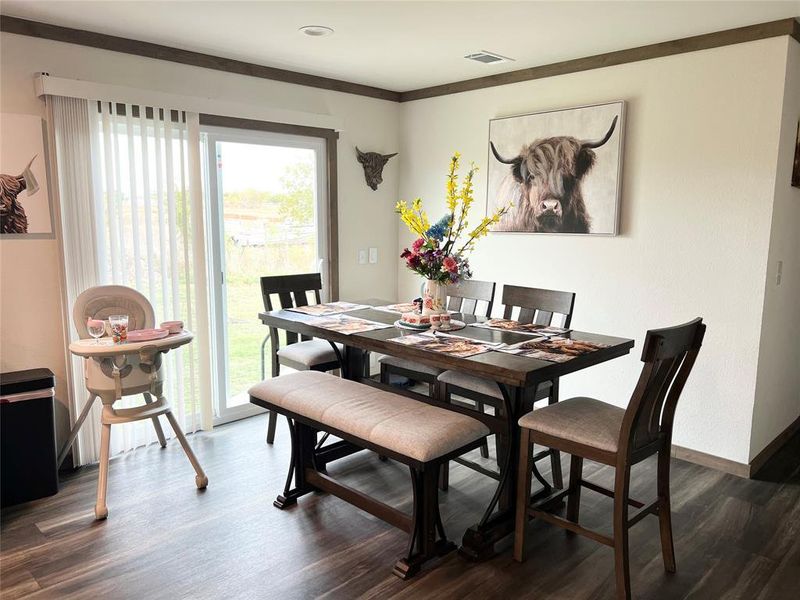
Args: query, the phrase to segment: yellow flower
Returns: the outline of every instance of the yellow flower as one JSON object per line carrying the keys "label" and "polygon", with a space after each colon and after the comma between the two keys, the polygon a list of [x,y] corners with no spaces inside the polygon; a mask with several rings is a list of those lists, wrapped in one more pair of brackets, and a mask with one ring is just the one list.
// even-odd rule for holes
{"label": "yellow flower", "polygon": [[448,210],[452,213],[454,212],[458,201],[457,190],[457,181],[458,177],[457,172],[459,168],[460,157],[460,153],[455,152],[450,162],[449,171],[447,179],[447,202]]}

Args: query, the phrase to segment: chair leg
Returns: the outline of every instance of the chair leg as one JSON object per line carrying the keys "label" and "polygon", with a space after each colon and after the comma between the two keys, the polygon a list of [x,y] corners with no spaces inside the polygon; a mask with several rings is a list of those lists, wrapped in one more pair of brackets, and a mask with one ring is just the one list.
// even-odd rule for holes
{"label": "chair leg", "polygon": [[629,561],[628,526],[628,510],[630,470],[627,466],[617,468],[615,478],[613,532],[615,561],[615,569],[617,596],[618,600],[629,600],[631,596]]}
{"label": "chair leg", "polygon": [[389,385],[390,383],[390,372],[388,366],[382,363],[380,365],[380,381],[382,384]]}
{"label": "chair leg", "polygon": [[274,411],[269,411],[268,423],[267,440],[267,444],[273,444],[275,439],[277,419],[278,414]]}
{"label": "chair leg", "polygon": [[173,430],[196,473],[196,485],[198,489],[203,489],[207,487],[208,483],[208,478],[199,463],[194,453],[171,410],[165,413],[166,416]]}
{"label": "chair leg", "polygon": [[[433,385],[433,398],[438,401],[446,403],[450,403],[450,396],[447,385],[437,380]],[[440,467],[439,480],[438,484],[441,491],[447,491],[449,488],[449,483],[450,461],[444,461]]]}
{"label": "chair leg", "polygon": [[514,559],[518,562],[522,562],[524,558],[525,532],[527,527],[532,471],[531,441],[530,430],[522,428],[521,433],[517,488],[517,493],[514,540]]}
{"label": "chair leg", "polygon": [[[155,431],[161,447],[166,448],[167,443],[163,430],[159,421],[158,416],[152,417],[152,419]],[[151,396],[148,392],[143,393],[144,399],[146,404],[151,404],[153,401]]]}
{"label": "chair leg", "polygon": [[661,542],[664,567],[666,571],[672,573],[676,572],[676,565],[673,541],[671,519],[670,482],[670,453],[668,449],[662,449],[658,455],[657,490],[659,502],[659,510],[658,514],[659,520]]}
{"label": "chair leg", "polygon": [[550,450],[551,472],[554,489],[563,489],[564,486],[560,454],[559,450],[552,449]]}
{"label": "chair leg", "polygon": [[95,518],[98,520],[106,519],[108,515],[108,510],[106,502],[109,461],[110,445],[110,436],[111,424],[102,424],[99,471],[95,512]]}
{"label": "chair leg", "polygon": [[98,396],[91,393],[79,416],[72,428],[69,434],[67,441],[60,452],[57,458],[57,467],[60,467],[68,454],[84,422],[91,410]]}
{"label": "chair leg", "polygon": [[442,464],[440,468],[439,481],[439,489],[442,491],[447,491],[449,488],[449,461],[447,461]]}
{"label": "chair leg", "polygon": [[[267,436],[266,440],[268,444],[273,444],[275,439],[277,420],[277,413],[273,411],[269,411]],[[277,355],[274,351],[271,360],[271,377],[276,379],[280,374],[280,364]]]}
{"label": "chair leg", "polygon": [[[553,482],[553,487],[557,489],[562,489],[564,488],[560,454],[559,450],[550,449],[551,471]],[[558,401],[559,387],[557,378],[552,383],[550,393],[548,397],[548,405],[556,404]]]}
{"label": "chair leg", "polygon": [[[480,447],[480,454],[482,458],[489,458],[489,454],[488,443],[487,438],[484,438]],[[483,413],[485,412],[485,406],[483,402],[477,401],[476,406],[478,412]]]}
{"label": "chair leg", "polygon": [[578,523],[579,519],[580,504],[582,471],[583,465],[583,458],[575,455],[571,455],[569,482],[569,489],[566,518],[574,523]]}

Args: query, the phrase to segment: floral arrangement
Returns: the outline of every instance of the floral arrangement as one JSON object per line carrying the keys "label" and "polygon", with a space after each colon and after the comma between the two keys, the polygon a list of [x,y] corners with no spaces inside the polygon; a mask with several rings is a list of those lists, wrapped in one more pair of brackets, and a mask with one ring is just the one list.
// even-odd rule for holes
{"label": "floral arrangement", "polygon": [[493,215],[484,217],[477,226],[470,230],[468,219],[470,209],[474,201],[473,190],[473,177],[478,168],[472,163],[459,192],[458,187],[458,176],[460,155],[457,151],[451,159],[447,179],[446,201],[448,213],[432,224],[422,206],[422,199],[416,198],[409,207],[405,201],[397,202],[396,211],[412,233],[419,236],[409,248],[405,248],[400,256],[404,259],[408,268],[429,280],[446,284],[459,282],[472,276],[467,256],[474,248],[476,241],[488,234],[491,225],[496,224],[511,206],[497,210]]}

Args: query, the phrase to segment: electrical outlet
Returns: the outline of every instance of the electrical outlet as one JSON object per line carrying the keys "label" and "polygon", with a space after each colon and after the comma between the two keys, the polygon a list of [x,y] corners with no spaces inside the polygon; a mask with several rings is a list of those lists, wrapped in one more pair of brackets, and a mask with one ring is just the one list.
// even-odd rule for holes
{"label": "electrical outlet", "polygon": [[378,248],[374,247],[370,247],[369,250],[369,263],[372,264],[376,264],[378,261]]}
{"label": "electrical outlet", "polygon": [[781,285],[782,277],[783,261],[781,260],[777,262],[776,287],[777,286]]}
{"label": "electrical outlet", "polygon": [[367,264],[367,257],[368,259],[367,250],[365,249],[359,249],[358,252],[358,264],[361,265]]}

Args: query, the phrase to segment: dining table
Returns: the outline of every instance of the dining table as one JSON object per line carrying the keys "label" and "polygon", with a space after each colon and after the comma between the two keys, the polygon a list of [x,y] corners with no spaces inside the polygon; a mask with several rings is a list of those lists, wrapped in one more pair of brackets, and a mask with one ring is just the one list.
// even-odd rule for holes
{"label": "dining table", "polygon": [[[369,352],[393,356],[443,370],[454,370],[496,382],[503,397],[503,407],[493,415],[477,411],[461,404],[451,403],[409,390],[392,387],[391,391],[431,404],[471,416],[483,422],[497,438],[498,466],[497,487],[480,520],[465,531],[459,551],[462,555],[473,560],[481,560],[493,556],[496,543],[513,532],[520,446],[520,429],[517,422],[525,410],[524,398],[539,385],[628,354],[634,346],[635,340],[569,329],[564,337],[597,344],[597,349],[562,362],[555,362],[497,351],[488,351],[466,357],[456,356],[394,341],[397,337],[417,333],[394,326],[401,315],[381,307],[392,306],[393,301],[369,298],[351,301],[367,307],[343,313],[349,317],[354,317],[391,326],[362,332],[346,333],[325,327],[325,318],[287,309],[259,312],[259,320],[265,325],[307,338],[314,338],[329,341],[339,359],[342,377],[379,387],[386,385],[370,377],[364,365]],[[475,315],[455,313],[450,318],[465,323],[466,327],[452,334],[482,343],[512,345],[532,339],[528,334],[476,326],[489,318]],[[318,464],[325,465],[362,449],[341,441],[318,447],[316,459]],[[549,483],[537,475],[543,487],[532,497],[541,502],[554,493]]]}

